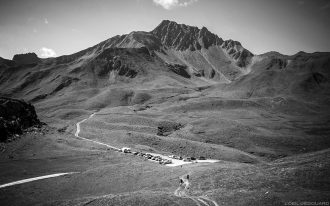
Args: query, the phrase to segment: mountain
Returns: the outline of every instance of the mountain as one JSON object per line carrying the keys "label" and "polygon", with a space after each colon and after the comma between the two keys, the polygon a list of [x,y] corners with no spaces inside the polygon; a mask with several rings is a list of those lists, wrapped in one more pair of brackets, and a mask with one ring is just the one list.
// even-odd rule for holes
{"label": "mountain", "polygon": [[[255,55],[243,47],[240,42],[232,40],[224,40],[204,27],[200,28],[165,20],[150,32],[135,31],[128,34],[115,36],[94,46],[73,54],[54,58],[40,59],[33,53],[14,56],[13,61],[1,59],[0,64],[0,82],[1,95],[16,98],[23,98],[34,103],[42,105],[38,108],[44,111],[65,107],[73,102],[74,107],[89,109],[98,109],[121,105],[130,105],[136,103],[135,96],[148,90],[153,90],[161,88],[198,88],[209,87],[216,88],[216,95],[233,98],[272,97],[283,95],[310,101],[314,101],[316,95],[322,103],[328,102],[329,72],[329,53],[319,53],[309,54],[300,52],[292,56],[288,56],[273,52],[260,55]],[[62,99],[61,104],[57,99]]]}
{"label": "mountain", "polygon": [[[18,122],[17,114],[33,122],[36,117],[49,125],[30,132],[19,139],[4,143],[0,142],[0,151],[2,184],[23,179],[61,172],[75,172],[66,176],[5,188],[0,199],[2,205],[194,205],[283,205],[289,202],[327,202],[329,198],[330,128],[330,53],[320,52],[311,53],[299,52],[294,55],[284,55],[274,51],[259,55],[253,54],[236,40],[224,40],[204,27],[199,28],[165,20],[151,31],[135,31],[128,34],[115,36],[79,52],[54,58],[39,58],[32,54],[16,55],[13,61],[0,58],[0,97],[0,117],[0,133],[12,122]],[[168,167],[142,158],[141,153],[148,153],[219,160],[215,163],[186,164],[178,167]],[[119,153],[104,145],[118,148],[129,147],[140,155]],[[188,179],[186,173],[190,174],[191,184],[179,184],[179,178]],[[15,130],[10,135],[19,130],[19,124],[13,124]],[[28,104],[14,99],[24,99]],[[31,107],[30,102],[35,108],[35,114]]]}
{"label": "mountain", "polygon": [[87,84],[97,88],[116,83],[145,81],[145,79],[156,82],[160,79],[166,78],[169,84],[182,85],[203,85],[220,82],[229,82],[245,73],[253,55],[242,47],[240,43],[232,41],[224,41],[204,27],[200,29],[166,20],[150,32],[132,32],[125,35],[113,37],[92,47],[74,54],[62,56],[56,58],[40,59],[33,53],[27,54],[15,55],[12,61],[7,60],[1,64],[1,81],[2,93],[7,96],[23,96],[29,100],[36,101],[51,96],[60,91],[69,87]]}

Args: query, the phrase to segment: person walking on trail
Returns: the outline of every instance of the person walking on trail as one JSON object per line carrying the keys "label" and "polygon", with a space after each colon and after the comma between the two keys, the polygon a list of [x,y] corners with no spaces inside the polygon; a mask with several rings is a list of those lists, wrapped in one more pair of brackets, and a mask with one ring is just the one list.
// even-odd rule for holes
{"label": "person walking on trail", "polygon": [[183,181],[180,177],[180,185],[184,184],[183,183]]}
{"label": "person walking on trail", "polygon": [[189,173],[187,176],[187,180],[189,180]]}

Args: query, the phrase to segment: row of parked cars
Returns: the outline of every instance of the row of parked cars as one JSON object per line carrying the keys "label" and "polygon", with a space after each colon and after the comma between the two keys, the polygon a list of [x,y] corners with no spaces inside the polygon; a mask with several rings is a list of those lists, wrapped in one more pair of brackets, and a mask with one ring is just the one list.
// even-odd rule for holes
{"label": "row of parked cars", "polygon": [[172,160],[164,158],[163,158],[160,156],[155,156],[151,154],[147,153],[139,152],[132,152],[130,148],[122,148],[120,151],[124,153],[132,153],[134,155],[144,157],[146,159],[153,160],[159,162],[159,164],[171,164],[172,162]]}
{"label": "row of parked cars", "polygon": [[[147,153],[139,152],[132,152],[130,148],[125,147],[121,149],[118,151],[125,153],[131,153],[134,155],[140,156],[150,160],[158,161],[160,165],[161,164],[171,164],[172,162],[172,160],[164,158],[160,156],[155,156],[151,154]],[[180,156],[172,155],[171,155],[167,157],[173,159],[182,160],[186,162],[193,162],[197,160],[197,158],[193,157],[190,157],[184,158]],[[206,160],[206,158],[202,156],[201,155],[198,159],[199,160]]]}
{"label": "row of parked cars", "polygon": [[[198,158],[192,157],[190,157],[184,158],[180,156],[172,155],[171,155],[168,157],[175,159],[182,160],[186,162],[196,161],[197,159]],[[201,155],[198,159],[199,160],[206,160],[206,158],[202,156]]]}

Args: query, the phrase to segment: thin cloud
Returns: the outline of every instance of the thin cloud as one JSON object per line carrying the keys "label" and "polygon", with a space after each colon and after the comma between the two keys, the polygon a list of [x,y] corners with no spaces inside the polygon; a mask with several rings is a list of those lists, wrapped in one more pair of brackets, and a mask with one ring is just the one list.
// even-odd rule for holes
{"label": "thin cloud", "polygon": [[44,21],[45,24],[49,24],[49,22],[47,18],[45,18]]}
{"label": "thin cloud", "polygon": [[43,47],[40,49],[41,57],[47,58],[50,57],[54,57],[56,56],[56,52],[52,49],[44,47]]}
{"label": "thin cloud", "polygon": [[177,7],[186,7],[192,4],[193,3],[197,2],[199,0],[153,0],[153,1],[156,5],[161,6],[165,9],[169,10]]}

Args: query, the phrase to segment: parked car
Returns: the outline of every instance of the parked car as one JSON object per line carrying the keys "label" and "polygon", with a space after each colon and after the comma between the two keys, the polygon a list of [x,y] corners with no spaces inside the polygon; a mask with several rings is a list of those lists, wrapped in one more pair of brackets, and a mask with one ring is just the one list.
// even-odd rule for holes
{"label": "parked car", "polygon": [[165,159],[164,164],[171,164],[172,162],[172,160],[166,160]]}
{"label": "parked car", "polygon": [[180,159],[180,157],[179,156],[175,156],[174,154],[173,158],[176,159]]}
{"label": "parked car", "polygon": [[191,160],[196,160],[196,158],[194,157],[190,157]]}
{"label": "parked car", "polygon": [[205,160],[207,159],[203,156],[201,156],[200,155],[199,160]]}
{"label": "parked car", "polygon": [[124,153],[131,153],[131,149],[126,147],[124,147],[120,150]]}
{"label": "parked car", "polygon": [[191,162],[191,158],[189,157],[183,160],[186,162]]}

